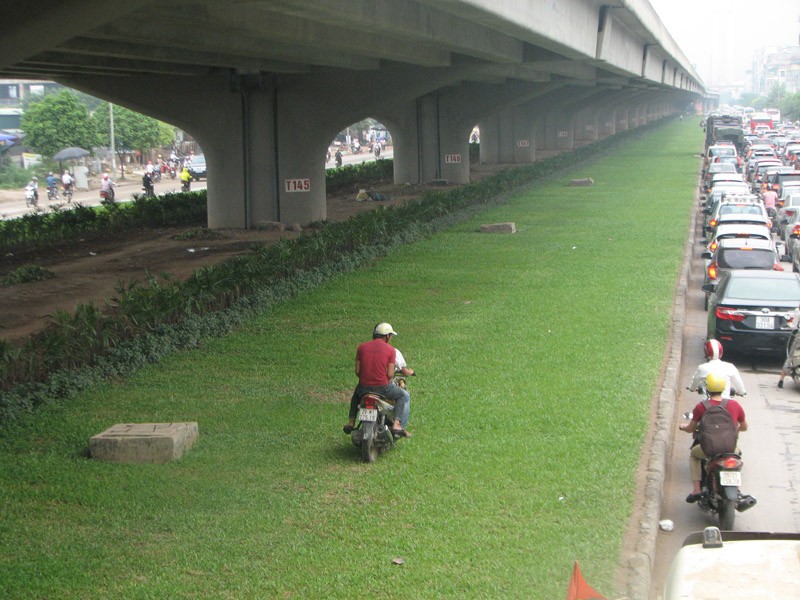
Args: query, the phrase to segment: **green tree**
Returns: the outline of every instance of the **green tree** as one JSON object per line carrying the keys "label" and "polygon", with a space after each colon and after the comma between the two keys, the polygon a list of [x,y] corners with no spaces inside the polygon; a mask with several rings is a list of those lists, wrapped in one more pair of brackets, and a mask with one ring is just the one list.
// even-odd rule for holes
{"label": "green tree", "polygon": [[793,94],[785,96],[778,107],[781,112],[782,119],[785,120],[795,121],[800,120],[800,92],[798,92]]}
{"label": "green tree", "polygon": [[766,99],[766,108],[775,108],[779,107],[782,101],[787,95],[786,86],[783,84],[773,84]]}
{"label": "green tree", "polygon": [[[153,148],[171,144],[172,140],[173,130],[170,126],[150,117],[117,105],[113,107],[115,151],[120,158],[119,162],[124,178],[124,164],[122,157],[125,152],[136,150],[145,152]],[[102,102],[92,115],[100,144],[111,147],[109,107],[108,102]]]}
{"label": "green tree", "polygon": [[96,143],[96,132],[86,107],[73,92],[65,89],[57,93],[47,94],[39,100],[28,105],[21,120],[21,128],[26,134],[25,145],[47,157],[51,157],[63,148],[74,146],[83,148],[90,151]]}
{"label": "green tree", "polygon": [[764,99],[756,93],[750,92],[745,92],[740,95],[737,101],[737,103],[743,106],[755,108],[757,104],[761,101],[761,106],[763,106]]}

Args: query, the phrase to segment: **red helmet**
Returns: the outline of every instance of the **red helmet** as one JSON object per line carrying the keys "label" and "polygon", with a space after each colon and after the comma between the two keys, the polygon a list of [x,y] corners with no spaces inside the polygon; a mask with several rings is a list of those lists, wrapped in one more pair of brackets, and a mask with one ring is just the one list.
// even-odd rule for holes
{"label": "red helmet", "polygon": [[705,342],[704,347],[705,355],[707,359],[720,359],[723,354],[723,347],[719,340],[711,339]]}

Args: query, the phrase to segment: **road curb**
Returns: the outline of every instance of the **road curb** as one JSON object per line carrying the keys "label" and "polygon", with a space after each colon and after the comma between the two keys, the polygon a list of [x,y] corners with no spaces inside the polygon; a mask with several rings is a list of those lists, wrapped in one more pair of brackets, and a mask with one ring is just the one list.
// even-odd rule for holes
{"label": "road curb", "polygon": [[691,276],[691,265],[696,242],[698,207],[698,198],[695,194],[679,279],[676,287],[670,329],[670,346],[657,407],[656,424],[647,464],[642,517],[639,522],[639,538],[634,551],[627,563],[629,575],[625,598],[631,600],[648,600],[652,581],[652,574],[663,499],[667,462],[678,391],[685,323],[687,286]]}

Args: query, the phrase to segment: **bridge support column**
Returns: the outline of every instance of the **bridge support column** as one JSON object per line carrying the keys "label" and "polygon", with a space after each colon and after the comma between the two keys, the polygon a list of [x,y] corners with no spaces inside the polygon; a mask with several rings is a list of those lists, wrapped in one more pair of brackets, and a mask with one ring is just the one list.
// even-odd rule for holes
{"label": "bridge support column", "polygon": [[598,117],[599,111],[595,108],[588,108],[579,112],[575,120],[575,142],[592,142],[598,140],[599,121]]}
{"label": "bridge support column", "polygon": [[547,113],[545,117],[545,142],[548,150],[556,150],[560,151],[569,150],[574,147],[574,121],[572,117],[563,113],[559,110],[554,110]]}
{"label": "bridge support column", "polygon": [[496,113],[481,120],[479,124],[480,134],[480,162],[483,164],[499,164],[500,151],[499,147],[500,143],[499,121],[499,115]]}

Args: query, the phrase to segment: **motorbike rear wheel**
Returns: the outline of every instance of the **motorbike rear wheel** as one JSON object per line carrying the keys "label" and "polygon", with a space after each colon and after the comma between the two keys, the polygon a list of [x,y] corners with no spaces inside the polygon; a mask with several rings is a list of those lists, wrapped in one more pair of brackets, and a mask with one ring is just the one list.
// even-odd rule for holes
{"label": "motorbike rear wheel", "polygon": [[362,422],[361,427],[362,431],[361,450],[361,456],[364,462],[372,463],[376,462],[379,451],[375,438],[376,430],[376,422]]}
{"label": "motorbike rear wheel", "polygon": [[733,531],[737,502],[726,498],[721,500],[719,513],[720,529],[724,531]]}

